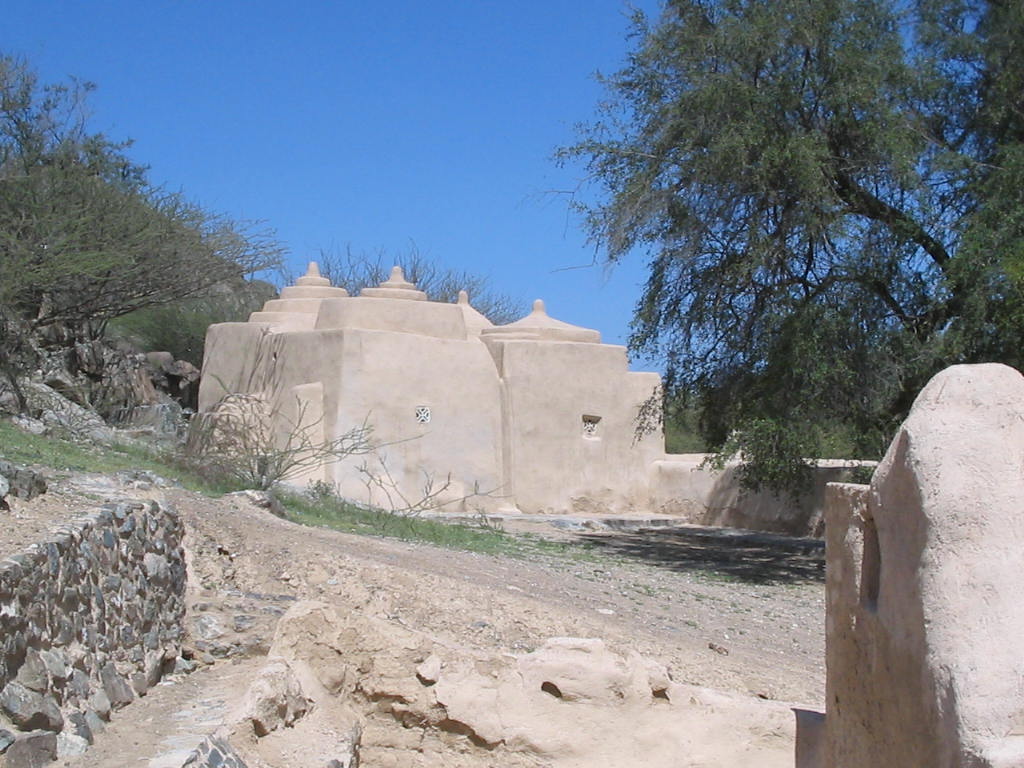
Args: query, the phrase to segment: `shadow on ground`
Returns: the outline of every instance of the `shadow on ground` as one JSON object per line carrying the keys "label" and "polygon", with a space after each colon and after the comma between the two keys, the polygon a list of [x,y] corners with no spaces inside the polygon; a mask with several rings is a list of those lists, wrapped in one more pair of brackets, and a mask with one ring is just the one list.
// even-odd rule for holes
{"label": "shadow on ground", "polygon": [[824,542],[816,539],[793,538],[769,534],[724,529],[688,528],[647,528],[633,531],[581,534],[578,538],[594,548],[652,565],[679,571],[701,573],[710,577],[762,584],[805,582],[823,582],[825,573]]}

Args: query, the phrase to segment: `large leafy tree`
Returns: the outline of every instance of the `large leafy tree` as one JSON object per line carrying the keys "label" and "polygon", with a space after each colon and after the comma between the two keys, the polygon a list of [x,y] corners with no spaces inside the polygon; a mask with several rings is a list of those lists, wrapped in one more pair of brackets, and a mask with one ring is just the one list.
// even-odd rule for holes
{"label": "large leafy tree", "polygon": [[42,342],[69,345],[99,338],[109,320],[136,310],[192,296],[216,284],[277,265],[281,253],[273,237],[249,225],[228,220],[148,183],[145,170],[125,155],[126,146],[88,130],[84,103],[92,85],[75,81],[43,86],[30,66],[21,59],[0,55],[0,370],[14,387],[21,372],[35,363]]}
{"label": "large leafy tree", "polygon": [[798,457],[820,455],[836,447],[874,455],[927,378],[951,363],[999,360],[1019,366],[1024,348],[1024,306],[1019,282],[1024,269],[1024,8],[1021,3],[968,0],[668,0],[656,21],[635,15],[636,46],[624,69],[604,79],[609,96],[596,123],[583,127],[579,141],[559,153],[564,160],[583,160],[601,193],[586,209],[591,233],[612,263],[638,250],[649,254],[649,277],[637,311],[631,345],[666,361],[668,394],[696,402],[703,435],[715,449],[744,452],[748,483],[793,488],[805,473]]}

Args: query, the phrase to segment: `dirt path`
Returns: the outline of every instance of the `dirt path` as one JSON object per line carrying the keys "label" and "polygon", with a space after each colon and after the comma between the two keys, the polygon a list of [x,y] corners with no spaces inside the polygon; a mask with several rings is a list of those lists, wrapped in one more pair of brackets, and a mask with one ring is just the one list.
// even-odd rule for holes
{"label": "dirt path", "polygon": [[[823,702],[824,612],[823,553],[820,542],[697,528],[633,531],[539,528],[548,535],[580,545],[569,555],[537,555],[527,560],[478,554],[303,526],[275,517],[239,498],[212,499],[178,489],[132,487],[89,480],[89,506],[110,497],[156,495],[177,506],[186,523],[189,573],[189,647],[206,666],[190,675],[159,686],[119,714],[84,757],[63,760],[62,766],[178,768],[189,750],[224,719],[231,702],[237,702],[271,642],[278,618],[298,600],[322,600],[340,613],[356,612],[436,637],[439,642],[494,653],[528,653],[554,637],[600,638],[615,652],[637,651],[667,667],[674,681],[822,709]],[[38,531],[76,506],[73,487],[14,510]],[[364,756],[394,756],[396,765],[418,765],[416,758],[396,758],[394,731],[372,725],[363,734]]]}
{"label": "dirt path", "polygon": [[127,709],[115,714],[112,720],[96,739],[96,743],[82,756],[58,761],[57,765],[67,768],[180,768],[203,738],[213,733],[223,722],[231,707],[244,693],[251,679],[262,663],[262,659],[250,658],[208,666],[188,675],[172,677],[156,686],[144,697],[133,702]]}
{"label": "dirt path", "polygon": [[264,595],[323,600],[345,610],[361,610],[448,640],[510,652],[530,651],[552,636],[600,637],[620,651],[631,649],[661,659],[680,681],[814,706],[823,704],[824,611],[823,554],[818,543],[695,529],[636,533],[583,533],[579,538],[593,545],[584,558],[538,557],[529,561],[455,551],[373,537],[354,536],[282,521],[239,501],[213,500],[175,490],[169,498],[184,513],[193,537],[190,546],[199,582],[208,586],[196,600],[214,600],[218,594]]}

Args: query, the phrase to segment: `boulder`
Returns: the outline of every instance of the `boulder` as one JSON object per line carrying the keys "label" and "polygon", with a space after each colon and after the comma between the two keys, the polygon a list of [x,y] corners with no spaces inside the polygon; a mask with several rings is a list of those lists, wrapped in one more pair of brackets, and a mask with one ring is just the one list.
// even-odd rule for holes
{"label": "boulder", "polygon": [[49,731],[39,730],[28,733],[19,734],[5,754],[5,768],[40,768],[57,759],[58,755],[58,747],[57,734]]}
{"label": "boulder", "polygon": [[0,474],[5,480],[9,487],[7,494],[0,492],[0,498],[6,495],[25,500],[29,500],[47,491],[47,484],[42,474],[32,469],[18,465],[4,459],[0,459]]}
{"label": "boulder", "polygon": [[44,729],[51,731],[60,731],[63,726],[63,718],[56,703],[52,697],[29,689],[15,680],[6,685],[0,693],[0,708],[20,730]]}
{"label": "boulder", "polygon": [[117,670],[113,663],[108,663],[101,668],[100,675],[102,685],[105,692],[113,709],[120,709],[133,701],[135,697],[131,687],[126,680]]}
{"label": "boulder", "polygon": [[254,734],[258,737],[263,737],[280,728],[291,726],[306,713],[309,707],[309,702],[304,695],[300,684],[290,667],[283,659],[272,659],[260,672],[248,689],[242,708],[243,714],[242,719],[250,722]]}
{"label": "boulder", "polygon": [[49,689],[49,679],[47,669],[39,652],[31,648],[26,654],[25,659],[18,672],[16,678],[18,683],[35,692],[44,693]]}
{"label": "boulder", "polygon": [[226,495],[236,497],[249,503],[259,508],[264,509],[276,516],[282,518],[287,518],[287,514],[283,505],[280,501],[272,492],[252,489],[248,489],[241,491],[233,492]]}
{"label": "boulder", "polygon": [[90,745],[89,741],[75,733],[61,732],[57,737],[57,752],[60,759],[79,756],[85,753]]}

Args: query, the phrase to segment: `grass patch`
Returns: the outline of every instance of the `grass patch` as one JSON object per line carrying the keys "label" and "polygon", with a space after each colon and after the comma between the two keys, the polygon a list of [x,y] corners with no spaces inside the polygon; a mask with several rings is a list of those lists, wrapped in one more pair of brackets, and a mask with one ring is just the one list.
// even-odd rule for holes
{"label": "grass patch", "polygon": [[[380,536],[487,554],[525,559],[546,556],[563,560],[591,562],[598,559],[591,544],[554,541],[530,534],[509,534],[486,523],[482,517],[479,525],[446,522],[416,516],[400,515],[376,509],[368,509],[333,496],[321,495],[314,498],[297,493],[277,492],[291,519],[302,524],[325,527],[348,533]],[[180,455],[136,444],[101,446],[28,433],[6,420],[0,418],[0,456],[15,463],[40,465],[61,472],[110,473],[125,470],[148,470],[162,477],[180,482],[185,488],[212,496],[243,489],[237,483],[208,476],[189,467]]]}
{"label": "grass patch", "polygon": [[411,515],[399,515],[381,510],[365,508],[336,497],[324,496],[313,498],[296,494],[280,494],[281,501],[285,506],[291,519],[304,524],[325,527],[349,533],[376,535],[408,541],[421,542],[443,547],[499,555],[524,556],[526,548],[524,540],[486,525],[472,525],[444,522]]}
{"label": "grass patch", "polygon": [[135,444],[118,444],[110,446],[84,444],[49,436],[34,435],[17,427],[9,421],[0,419],[0,457],[19,464],[38,464],[58,471],[108,473],[133,469],[148,470],[165,478],[176,480],[188,489],[208,494],[217,494],[240,489],[227,483],[204,477],[187,468],[181,459],[170,453]]}
{"label": "grass patch", "polygon": [[591,561],[594,556],[588,543],[574,543],[555,541],[528,534],[511,534],[489,525],[482,517],[480,524],[448,522],[412,515],[401,515],[377,509],[366,508],[333,496],[324,495],[313,498],[301,494],[281,493],[279,497],[287,510],[291,520],[307,525],[325,527],[348,533],[379,536],[429,544],[440,547],[522,559],[540,556],[548,556],[577,561]]}

